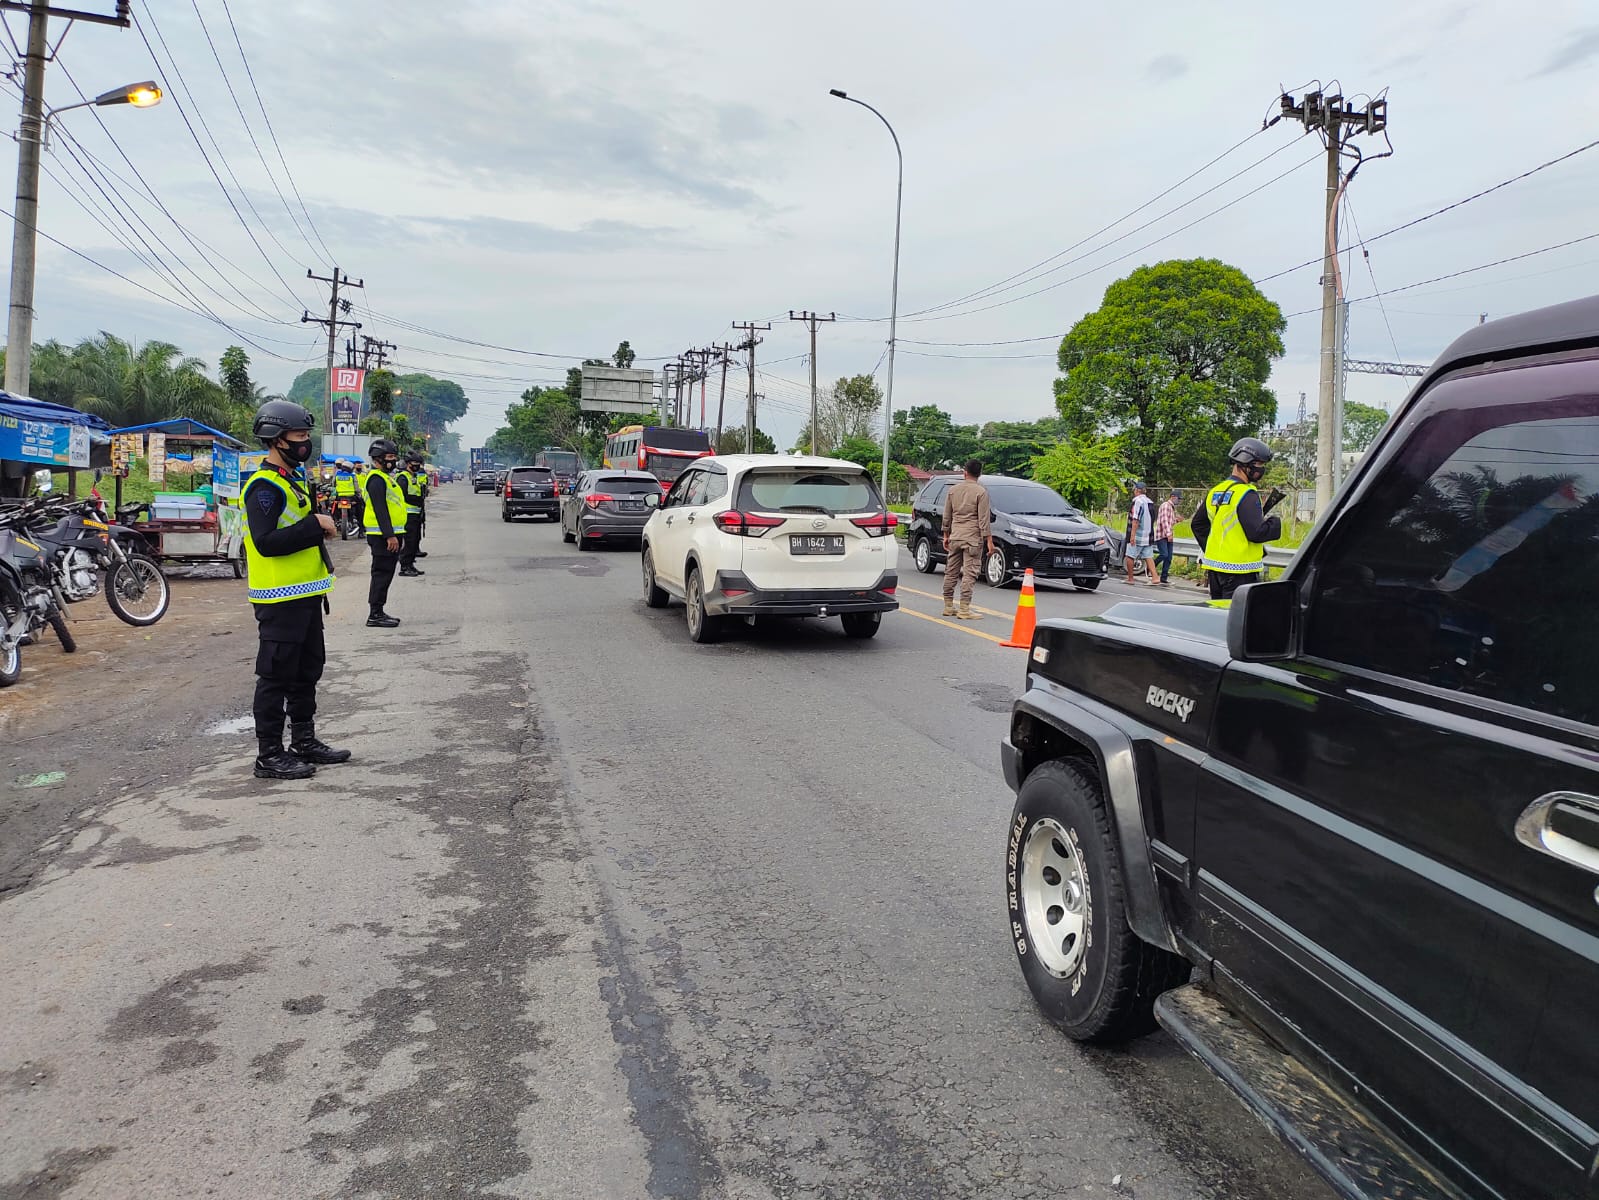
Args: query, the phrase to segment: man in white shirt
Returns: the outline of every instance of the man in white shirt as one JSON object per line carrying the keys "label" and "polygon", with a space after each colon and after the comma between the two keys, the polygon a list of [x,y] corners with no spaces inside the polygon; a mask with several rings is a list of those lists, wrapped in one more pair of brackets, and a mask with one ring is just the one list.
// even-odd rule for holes
{"label": "man in white shirt", "polygon": [[1133,498],[1129,514],[1125,551],[1126,582],[1133,585],[1135,561],[1144,561],[1151,585],[1156,583],[1153,568],[1154,551],[1153,538],[1154,513],[1152,504],[1145,492],[1145,484],[1135,480],[1132,484]]}

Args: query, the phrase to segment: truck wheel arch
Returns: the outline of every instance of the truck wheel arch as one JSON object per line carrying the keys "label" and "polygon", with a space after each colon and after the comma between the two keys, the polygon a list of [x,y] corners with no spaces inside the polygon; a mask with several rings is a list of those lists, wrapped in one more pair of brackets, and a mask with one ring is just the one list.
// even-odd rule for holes
{"label": "truck wheel arch", "polygon": [[1018,699],[1013,710],[1010,739],[1007,745],[1007,778],[1015,790],[1032,770],[1047,761],[1065,758],[1086,762],[1097,775],[1103,788],[1126,888],[1127,922],[1133,933],[1146,942],[1175,953],[1181,953],[1162,904],[1154,872],[1132,737],[1098,712],[1081,703],[1035,687]]}

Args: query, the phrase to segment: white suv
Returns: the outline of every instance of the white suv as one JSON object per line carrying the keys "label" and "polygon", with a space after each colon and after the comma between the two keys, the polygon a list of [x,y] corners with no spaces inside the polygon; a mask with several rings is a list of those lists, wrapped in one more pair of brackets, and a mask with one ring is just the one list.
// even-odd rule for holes
{"label": "white suv", "polygon": [[840,615],[847,636],[866,639],[876,635],[882,613],[897,609],[897,518],[888,511],[869,472],[857,464],[837,459],[772,455],[737,455],[702,458],[691,464],[658,502],[641,535],[644,598],[649,607],[664,608],[674,595],[685,602],[689,635],[696,643],[714,640],[733,617]]}

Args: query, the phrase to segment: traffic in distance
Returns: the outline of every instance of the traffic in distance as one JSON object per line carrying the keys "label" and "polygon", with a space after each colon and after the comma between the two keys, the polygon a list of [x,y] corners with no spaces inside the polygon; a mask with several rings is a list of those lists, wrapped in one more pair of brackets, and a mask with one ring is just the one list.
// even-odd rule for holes
{"label": "traffic in distance", "polygon": [[[1190,603],[1121,602],[1092,618],[1042,621],[1032,637],[1000,764],[1015,798],[1001,875],[1011,944],[1040,1012],[1072,1039],[1120,1043],[1162,1026],[1347,1198],[1399,1196],[1563,1200],[1589,1195],[1599,1154],[1599,1045],[1590,1020],[1599,981],[1599,636],[1589,615],[1599,582],[1599,297],[1478,326],[1449,348],[1392,420],[1286,571],[1269,579],[1264,546],[1282,531],[1257,486],[1272,453],[1259,439],[1242,438],[1196,516],[1211,598]],[[549,466],[509,466],[494,477],[507,513],[538,512],[581,547],[619,541],[638,547],[644,605],[682,604],[688,638],[705,644],[765,618],[839,618],[848,638],[873,638],[898,604],[900,534],[919,572],[962,557],[947,528],[962,496],[981,496],[970,573],[996,589],[1037,574],[1092,590],[1125,559],[1130,579],[1160,523],[1140,483],[1126,529],[1105,530],[1039,483],[968,471],[924,484],[903,530],[869,470],[847,460],[785,455],[713,455],[687,431],[632,427],[609,438],[605,462],[563,486]],[[954,565],[946,571],[945,615],[952,609]]]}

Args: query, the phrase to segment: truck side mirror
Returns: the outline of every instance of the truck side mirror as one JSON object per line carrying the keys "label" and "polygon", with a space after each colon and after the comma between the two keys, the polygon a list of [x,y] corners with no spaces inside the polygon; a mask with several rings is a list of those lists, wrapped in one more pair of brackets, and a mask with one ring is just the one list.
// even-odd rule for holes
{"label": "truck side mirror", "polygon": [[1234,593],[1228,612],[1227,635],[1228,652],[1232,659],[1245,661],[1272,661],[1291,657],[1297,652],[1300,632],[1300,586],[1297,580],[1285,579],[1244,585]]}

